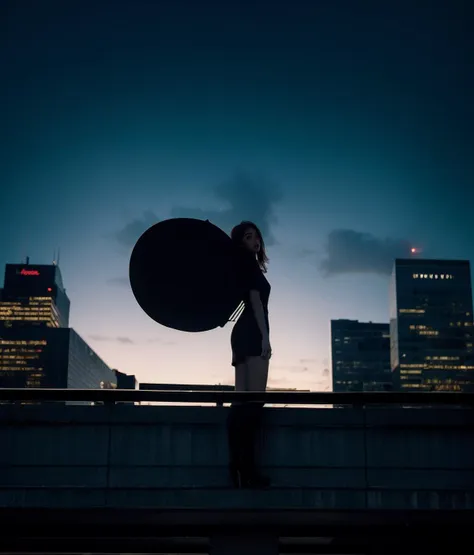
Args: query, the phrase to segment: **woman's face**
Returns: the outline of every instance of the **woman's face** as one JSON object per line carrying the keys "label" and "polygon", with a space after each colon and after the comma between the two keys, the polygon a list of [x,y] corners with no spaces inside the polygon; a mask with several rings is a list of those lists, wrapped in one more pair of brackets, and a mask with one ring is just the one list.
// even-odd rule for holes
{"label": "woman's face", "polygon": [[247,249],[254,253],[259,253],[261,246],[259,235],[255,229],[250,227],[245,230],[243,241],[244,244]]}

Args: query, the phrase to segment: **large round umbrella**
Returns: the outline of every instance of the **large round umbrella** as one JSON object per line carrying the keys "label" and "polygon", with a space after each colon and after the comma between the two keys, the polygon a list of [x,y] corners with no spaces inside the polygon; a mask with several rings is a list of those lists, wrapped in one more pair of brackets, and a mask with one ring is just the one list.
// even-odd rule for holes
{"label": "large round umbrella", "polygon": [[239,259],[239,251],[226,233],[208,221],[186,218],[174,218],[157,223],[144,232],[137,242],[131,255],[129,273],[132,290],[138,303],[148,316],[160,324],[174,329],[191,332],[205,331],[224,326],[240,307],[243,296],[241,281],[238,277]]}

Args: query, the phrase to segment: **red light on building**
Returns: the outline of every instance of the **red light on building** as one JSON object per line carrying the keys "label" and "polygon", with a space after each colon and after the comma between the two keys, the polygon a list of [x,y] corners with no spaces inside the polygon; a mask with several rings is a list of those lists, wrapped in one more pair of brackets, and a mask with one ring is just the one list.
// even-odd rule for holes
{"label": "red light on building", "polygon": [[20,273],[21,275],[28,276],[39,276],[40,274],[38,270],[27,270],[23,268]]}
{"label": "red light on building", "polygon": [[52,290],[51,286],[50,288],[49,286],[47,289],[48,292],[51,292]]}

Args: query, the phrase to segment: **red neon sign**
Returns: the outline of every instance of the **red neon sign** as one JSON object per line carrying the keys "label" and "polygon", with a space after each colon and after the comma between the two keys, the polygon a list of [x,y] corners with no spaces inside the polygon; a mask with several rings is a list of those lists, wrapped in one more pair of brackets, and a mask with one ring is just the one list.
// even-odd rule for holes
{"label": "red neon sign", "polygon": [[40,274],[38,270],[27,270],[23,268],[20,273],[21,275],[28,276],[39,276]]}

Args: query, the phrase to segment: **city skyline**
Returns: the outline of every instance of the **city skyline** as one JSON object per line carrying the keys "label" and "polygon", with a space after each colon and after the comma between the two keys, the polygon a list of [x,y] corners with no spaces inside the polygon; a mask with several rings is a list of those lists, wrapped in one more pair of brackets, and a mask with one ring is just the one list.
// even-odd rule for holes
{"label": "city skyline", "polygon": [[389,279],[393,258],[408,256],[412,248],[421,249],[413,255],[429,258],[474,260],[473,186],[472,75],[468,68],[470,37],[462,2],[432,1],[429,14],[420,5],[372,2],[302,2],[238,5],[231,1],[197,8],[180,0],[168,3],[138,1],[90,6],[72,1],[46,11],[39,2],[9,3],[2,40],[7,54],[0,62],[7,87],[2,92],[1,183],[0,264],[22,262],[29,255],[32,264],[48,263],[60,247],[60,266],[71,305],[70,324],[110,366],[146,382],[233,383],[230,347],[231,326],[196,335],[168,330],[151,321],[136,304],[127,282],[129,254],[140,234],[157,221],[178,216],[208,219],[227,232],[243,219],[253,220],[262,228],[270,259],[268,278],[272,288],[269,307],[273,355],[270,366],[270,387],[330,388],[330,321],[337,318],[384,322],[389,318]]}
{"label": "city skyline", "polygon": [[[456,319],[459,311],[462,320],[467,319],[467,324],[458,321],[457,325],[472,325],[473,318],[472,291],[469,261],[437,260],[414,257],[412,249],[412,257],[408,259],[395,259],[389,287],[390,320],[386,322],[364,322],[343,318],[330,320],[331,334],[330,350],[331,370],[326,368],[322,376],[332,381],[322,390],[345,391],[387,390],[400,388],[399,345],[403,345],[403,350],[411,350],[412,339],[410,334],[432,335],[441,336],[434,341],[448,341],[454,330],[447,329],[431,332],[432,327],[425,325],[409,325],[408,344],[400,343],[400,321],[417,319],[446,328],[449,320]],[[48,326],[46,330],[67,327],[70,304],[62,279],[60,269],[55,260],[51,265],[32,264],[27,256],[24,264],[6,264],[5,269],[4,290],[0,289],[0,318],[4,331],[2,335],[7,343],[19,332],[18,339],[33,339],[29,343],[49,343],[38,326]],[[447,300],[442,296],[442,302],[454,301],[460,303],[459,308],[449,309],[447,316],[436,316],[440,299],[438,291],[412,289],[415,278],[417,283],[441,283],[452,284]],[[446,354],[461,354],[473,362],[472,346],[470,342],[470,355],[466,352],[442,351],[434,345],[421,352],[420,367],[430,367],[430,360],[456,360]],[[421,304],[428,310],[406,309],[407,299],[409,304]],[[396,273],[396,268],[405,270],[401,285]],[[135,372],[116,369],[123,373],[138,377]],[[402,373],[415,374],[414,369],[404,369]],[[285,387],[270,385],[269,390]],[[466,328],[472,341],[472,330]],[[424,316],[425,312],[432,314],[434,309],[434,316]],[[28,328],[35,332],[30,338]],[[58,301],[63,308],[58,313]],[[407,387],[407,382],[402,383],[401,387]],[[450,371],[447,376],[452,383]],[[443,309],[450,308],[448,303]]]}

